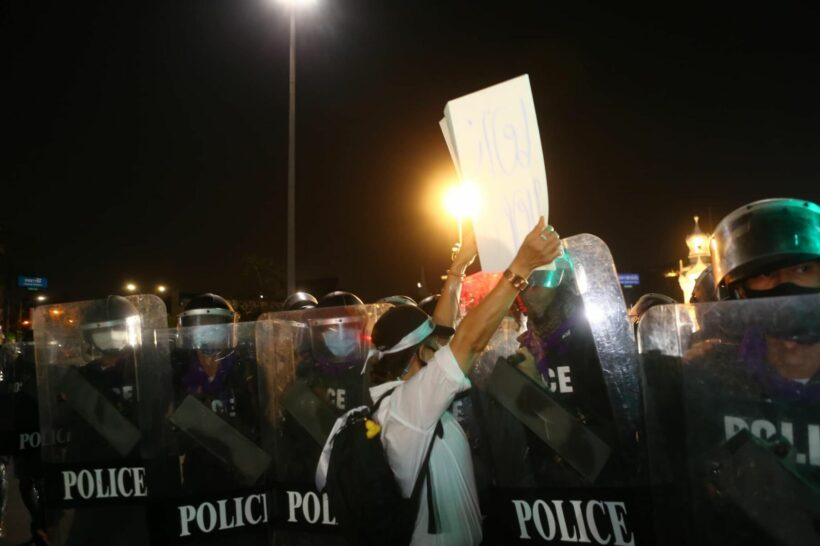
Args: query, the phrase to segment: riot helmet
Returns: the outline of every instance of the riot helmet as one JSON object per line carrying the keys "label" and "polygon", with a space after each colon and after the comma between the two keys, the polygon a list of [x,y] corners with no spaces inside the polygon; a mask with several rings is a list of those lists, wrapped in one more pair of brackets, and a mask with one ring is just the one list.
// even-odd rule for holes
{"label": "riot helmet", "polygon": [[761,278],[760,288],[750,285],[750,281],[759,277],[773,276],[779,271],[803,264],[816,268],[820,259],[820,207],[814,203],[799,199],[777,198],[757,201],[737,209],[722,219],[717,226],[710,242],[715,288],[726,287],[727,298],[738,298],[797,294],[817,292],[820,287],[803,286],[788,279]]}
{"label": "riot helmet", "polygon": [[141,319],[137,307],[124,297],[111,295],[104,299],[93,301],[83,316],[78,329],[82,332],[83,348],[83,354],[86,359],[91,360],[104,356],[110,357],[119,355],[124,349],[137,347],[141,342]]}
{"label": "riot helmet", "polygon": [[294,311],[312,308],[316,307],[318,305],[318,301],[314,296],[307,292],[301,291],[297,291],[287,297],[283,303],[283,311]]}
{"label": "riot helmet", "polygon": [[395,295],[389,296],[379,299],[376,303],[387,303],[392,304],[396,306],[404,305],[408,305],[417,306],[417,302],[412,298],[408,296],[402,295]]}
{"label": "riot helmet", "polygon": [[658,293],[647,293],[642,295],[628,311],[627,315],[629,320],[636,328],[644,314],[652,308],[659,305],[673,305],[678,303],[672,298],[666,295]]}
{"label": "riot helmet", "polygon": [[363,301],[359,297],[352,293],[344,291],[335,291],[322,296],[319,300],[317,306],[322,308],[333,307],[337,307],[357,305],[363,305]]}
{"label": "riot helmet", "polygon": [[713,302],[719,300],[718,293],[715,288],[715,284],[712,266],[710,263],[701,273],[696,280],[693,289],[692,294],[688,303],[700,303]]}
{"label": "riot helmet", "polygon": [[235,346],[236,332],[236,324],[240,316],[228,301],[220,296],[210,293],[206,293],[193,298],[186,304],[184,310],[177,316],[177,337],[181,348],[200,351],[205,353],[216,354],[232,350]]}

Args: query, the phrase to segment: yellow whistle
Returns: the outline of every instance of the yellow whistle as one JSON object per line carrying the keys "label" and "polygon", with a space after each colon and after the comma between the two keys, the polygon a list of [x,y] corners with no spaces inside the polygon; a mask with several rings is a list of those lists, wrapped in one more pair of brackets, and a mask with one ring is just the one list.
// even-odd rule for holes
{"label": "yellow whistle", "polygon": [[372,439],[379,435],[381,429],[379,424],[374,421],[369,419],[365,419],[366,436],[368,439]]}

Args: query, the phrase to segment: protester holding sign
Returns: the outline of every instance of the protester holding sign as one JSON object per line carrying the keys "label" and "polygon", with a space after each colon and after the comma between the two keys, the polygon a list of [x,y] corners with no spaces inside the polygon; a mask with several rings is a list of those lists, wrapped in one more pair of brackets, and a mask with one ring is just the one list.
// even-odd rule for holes
{"label": "protester holding sign", "polygon": [[[429,470],[433,485],[432,506],[436,521],[436,534],[429,534],[431,513],[426,502],[420,503],[411,544],[478,544],[482,541],[481,521],[470,452],[463,431],[454,418],[445,412],[456,394],[470,388],[470,383],[466,376],[476,357],[483,349],[519,292],[527,286],[527,278],[534,269],[550,263],[560,255],[560,240],[542,217],[533,230],[528,234],[502,279],[481,303],[463,319],[449,344],[431,353],[425,362],[426,348],[437,329],[429,317],[406,333],[395,331],[383,336],[393,344],[379,343],[379,326],[402,326],[387,313],[374,327],[373,342],[383,355],[415,347],[415,353],[400,378],[370,388],[374,400],[383,398],[373,419],[381,426],[380,439],[404,497],[410,497],[439,423],[443,429],[442,437],[435,444],[430,455]],[[334,436],[330,436],[317,469],[317,485],[321,490],[325,486]],[[376,371],[382,363],[381,356],[374,366]],[[425,485],[420,498],[426,498]]]}

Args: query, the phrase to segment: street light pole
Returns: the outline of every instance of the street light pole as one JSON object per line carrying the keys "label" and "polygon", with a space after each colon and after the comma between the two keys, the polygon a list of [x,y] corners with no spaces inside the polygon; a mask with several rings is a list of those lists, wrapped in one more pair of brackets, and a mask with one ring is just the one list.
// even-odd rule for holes
{"label": "street light pole", "polygon": [[291,5],[290,14],[290,63],[289,86],[289,145],[288,168],[288,185],[287,200],[288,204],[287,217],[287,269],[286,273],[287,281],[287,294],[295,293],[295,85],[296,81],[295,68],[296,12],[295,5]]}

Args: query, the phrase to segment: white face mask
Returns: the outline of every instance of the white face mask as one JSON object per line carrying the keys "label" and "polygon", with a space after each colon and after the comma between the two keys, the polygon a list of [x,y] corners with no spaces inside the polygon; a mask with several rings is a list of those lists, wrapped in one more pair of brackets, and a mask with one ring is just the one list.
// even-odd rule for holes
{"label": "white face mask", "polygon": [[322,338],[325,345],[332,354],[336,357],[346,357],[352,355],[358,348],[359,341],[356,330],[345,329],[341,327],[333,327],[322,332]]}

